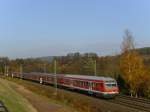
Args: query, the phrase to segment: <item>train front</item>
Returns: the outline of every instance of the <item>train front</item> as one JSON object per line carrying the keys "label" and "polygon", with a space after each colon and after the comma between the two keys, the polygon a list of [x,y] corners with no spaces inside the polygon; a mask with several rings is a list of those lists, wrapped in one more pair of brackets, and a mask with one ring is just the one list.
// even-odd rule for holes
{"label": "train front", "polygon": [[119,89],[116,81],[114,79],[112,80],[108,80],[104,82],[104,91],[103,96],[106,98],[113,98],[117,95],[119,94]]}

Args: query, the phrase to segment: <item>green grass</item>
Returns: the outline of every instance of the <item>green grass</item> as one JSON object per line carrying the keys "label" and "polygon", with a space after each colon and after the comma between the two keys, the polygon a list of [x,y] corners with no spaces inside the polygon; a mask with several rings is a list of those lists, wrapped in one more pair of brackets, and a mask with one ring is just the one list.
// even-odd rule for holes
{"label": "green grass", "polygon": [[36,111],[26,99],[14,90],[13,86],[6,80],[4,80],[0,78],[0,100],[4,102],[5,106],[8,108],[9,112],[36,112]]}

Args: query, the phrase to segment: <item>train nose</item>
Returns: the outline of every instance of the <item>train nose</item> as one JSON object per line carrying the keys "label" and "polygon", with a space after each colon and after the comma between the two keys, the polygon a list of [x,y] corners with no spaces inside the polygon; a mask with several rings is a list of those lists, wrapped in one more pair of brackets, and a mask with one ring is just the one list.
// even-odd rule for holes
{"label": "train nose", "polygon": [[118,88],[114,87],[114,88],[109,89],[109,92],[117,93],[118,92]]}
{"label": "train nose", "polygon": [[115,93],[119,93],[119,89],[118,88],[114,88],[116,89],[113,89],[114,94]]}

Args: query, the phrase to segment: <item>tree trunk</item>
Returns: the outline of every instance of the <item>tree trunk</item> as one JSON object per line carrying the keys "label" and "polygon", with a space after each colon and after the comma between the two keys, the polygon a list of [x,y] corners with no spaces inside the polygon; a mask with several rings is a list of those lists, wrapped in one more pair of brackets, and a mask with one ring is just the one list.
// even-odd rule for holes
{"label": "tree trunk", "polygon": [[132,98],[133,96],[132,91],[130,95]]}
{"label": "tree trunk", "polygon": [[136,91],[135,95],[137,95],[134,97],[138,98],[138,95]]}

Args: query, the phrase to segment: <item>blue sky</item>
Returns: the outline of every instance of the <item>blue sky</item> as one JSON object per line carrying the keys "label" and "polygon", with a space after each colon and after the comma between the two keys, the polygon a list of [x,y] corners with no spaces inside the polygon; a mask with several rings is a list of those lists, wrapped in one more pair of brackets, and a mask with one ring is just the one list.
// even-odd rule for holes
{"label": "blue sky", "polygon": [[123,34],[125,29],[130,29],[133,33],[137,47],[150,46],[150,0],[0,0],[0,56],[7,56],[11,58],[26,57],[34,57],[56,55],[64,55],[70,52],[78,52],[78,51],[82,53],[87,52],[95,52],[100,55],[113,55],[119,52],[122,40]]}

